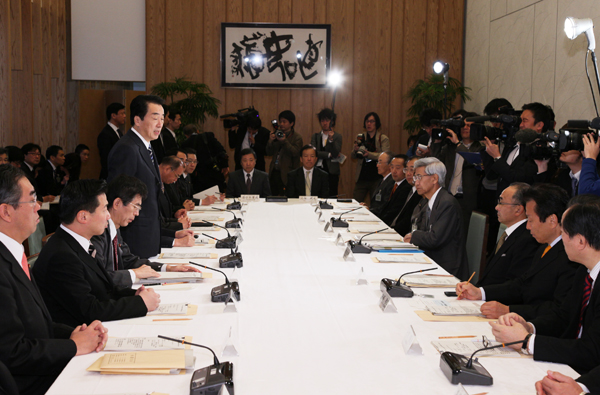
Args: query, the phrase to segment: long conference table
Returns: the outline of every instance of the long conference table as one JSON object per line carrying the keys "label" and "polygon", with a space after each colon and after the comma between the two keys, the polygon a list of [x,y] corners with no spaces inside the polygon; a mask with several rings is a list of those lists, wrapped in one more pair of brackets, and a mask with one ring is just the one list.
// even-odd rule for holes
{"label": "long conference table", "polygon": [[[324,232],[324,222],[318,222],[314,204],[292,198],[287,204],[260,201],[244,203],[243,241],[239,248],[244,260],[242,269],[221,269],[240,285],[241,299],[236,305],[237,312],[224,312],[224,303],[211,303],[209,290],[224,283],[223,275],[217,273],[199,283],[177,287],[155,287],[161,296],[161,303],[190,303],[198,306],[198,313],[188,321],[152,322],[145,317],[104,323],[114,337],[193,336],[193,342],[211,347],[222,361],[233,361],[235,395],[274,394],[457,394],[458,386],[451,384],[440,369],[440,355],[430,342],[444,336],[484,335],[493,340],[489,324],[485,322],[426,322],[414,313],[421,298],[393,298],[398,312],[383,312],[379,306],[381,295],[379,282],[383,277],[396,278],[403,273],[435,266],[428,264],[375,263],[372,258],[375,254],[355,254],[355,260],[343,260],[344,246],[333,243],[338,232],[349,232],[344,228],[334,228],[334,232]],[[85,370],[105,352],[101,352],[73,358],[49,390],[48,394],[148,394],[154,392],[170,394],[189,394],[191,371],[181,375],[105,375]],[[479,360],[494,378],[493,386],[464,386],[469,394],[535,394],[534,383],[542,378],[548,370],[556,370],[575,378],[579,375],[568,366],[534,361],[530,355],[515,358],[485,357]],[[194,348],[196,370],[211,365],[213,357],[206,349]],[[407,354],[402,345],[412,327],[423,353],[411,349]],[[173,249],[182,252],[196,250],[226,255],[230,250],[216,249],[212,245]],[[417,288],[415,294],[432,294],[437,299],[449,299],[442,293],[449,288]],[[221,357],[225,345],[233,345],[239,356]],[[219,265],[217,259],[194,260],[216,269]],[[379,220],[365,209],[361,219]],[[211,234],[218,238],[226,237],[225,229]],[[327,221],[333,211],[324,209],[322,217]],[[229,213],[218,213],[225,221],[232,218]],[[357,284],[360,278],[367,280],[365,284]],[[446,273],[441,268],[431,273]]]}

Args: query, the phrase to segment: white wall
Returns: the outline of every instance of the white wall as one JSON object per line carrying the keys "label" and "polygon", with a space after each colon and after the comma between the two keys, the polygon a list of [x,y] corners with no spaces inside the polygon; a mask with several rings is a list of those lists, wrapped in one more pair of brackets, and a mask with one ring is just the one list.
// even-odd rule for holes
{"label": "white wall", "polygon": [[[525,103],[536,101],[551,105],[556,115],[557,127],[561,126],[569,119],[593,119],[596,115],[584,66],[587,40],[583,34],[573,41],[569,40],[564,33],[564,21],[567,16],[578,18],[591,18],[596,24],[596,38],[600,43],[600,3],[596,0],[467,0],[465,59],[465,86],[472,88],[471,94],[472,100],[464,104],[466,109],[480,113],[489,101],[498,97],[507,98],[517,110]],[[588,65],[596,97],[600,104],[591,56]]]}

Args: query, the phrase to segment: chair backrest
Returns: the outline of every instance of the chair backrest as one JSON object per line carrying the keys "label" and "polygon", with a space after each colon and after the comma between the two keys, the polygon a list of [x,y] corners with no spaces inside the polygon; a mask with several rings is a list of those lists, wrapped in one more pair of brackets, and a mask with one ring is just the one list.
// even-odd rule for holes
{"label": "chair backrest", "polygon": [[497,236],[496,245],[499,242],[500,238],[506,229],[507,227],[506,225],[501,223],[499,227],[499,228]]}
{"label": "chair backrest", "polygon": [[44,221],[41,216],[35,232],[29,236],[28,241],[28,245],[29,247],[28,252],[25,253],[28,255],[33,255],[37,254],[41,251],[42,247],[42,241],[46,234],[45,228]]}
{"label": "chair backrest", "polygon": [[485,247],[487,243],[488,229],[489,225],[488,220],[488,215],[474,211],[471,216],[467,237],[466,248],[469,271],[469,274],[475,272],[475,274],[471,282],[475,283],[478,281],[481,270],[482,264],[485,260]]}
{"label": "chair backrest", "polygon": [[45,246],[49,239],[54,233],[55,232],[51,233],[47,235],[42,238],[42,249]]}

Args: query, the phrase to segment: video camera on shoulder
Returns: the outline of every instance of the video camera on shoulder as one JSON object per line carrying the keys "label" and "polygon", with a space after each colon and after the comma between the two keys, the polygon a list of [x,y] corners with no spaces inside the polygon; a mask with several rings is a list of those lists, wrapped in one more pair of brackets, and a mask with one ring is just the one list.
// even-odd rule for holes
{"label": "video camera on shoulder", "polygon": [[225,129],[230,129],[236,126],[242,127],[246,127],[248,121],[252,118],[259,118],[259,113],[253,106],[238,110],[237,113],[226,114],[219,117],[223,120],[223,125]]}
{"label": "video camera on shoulder", "polygon": [[451,118],[444,120],[438,120],[434,119],[430,122],[435,125],[439,125],[439,128],[432,128],[432,140],[441,140],[446,143],[449,140],[445,139],[450,135],[446,129],[450,129],[458,136],[460,136],[461,129],[466,125],[463,119],[459,117],[455,118]]}

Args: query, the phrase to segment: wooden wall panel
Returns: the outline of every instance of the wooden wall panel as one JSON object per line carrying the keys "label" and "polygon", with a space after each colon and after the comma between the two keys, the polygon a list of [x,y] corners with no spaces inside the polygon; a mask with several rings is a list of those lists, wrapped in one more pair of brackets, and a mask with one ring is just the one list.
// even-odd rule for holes
{"label": "wooden wall panel", "polygon": [[32,60],[32,32],[31,15],[32,5],[31,0],[21,0],[21,24],[22,32],[21,37],[22,57],[22,66],[21,70],[13,70],[11,74],[12,84],[12,122],[13,142],[19,146],[30,141],[33,137],[33,83]]}
{"label": "wooden wall panel", "polygon": [[59,60],[59,53],[58,32],[59,28],[58,24],[59,12],[59,7],[61,0],[48,0],[49,4],[50,12],[50,50],[51,72],[51,78],[59,78],[59,69],[60,65]]}
{"label": "wooden wall panel", "polygon": [[[440,0],[440,22],[439,29],[445,34],[439,34],[438,41],[438,48],[439,56],[445,59],[450,66],[449,76],[463,81],[464,48],[463,45],[456,45],[456,41],[453,37],[464,37],[464,17],[465,11],[464,6],[464,2],[453,0]],[[461,108],[461,103],[458,98],[455,103],[455,108]]]}
{"label": "wooden wall panel", "polygon": [[67,103],[66,48],[66,10],[64,1],[56,1],[56,16],[52,18],[57,20],[57,60],[58,70],[57,77],[53,76],[52,83],[52,131],[52,142],[65,147],[68,140],[67,135],[67,124],[66,120],[67,108]]}
{"label": "wooden wall panel", "polygon": [[22,70],[22,27],[21,23],[22,19],[21,10],[21,0],[10,0],[10,23],[9,21],[10,33],[11,63],[12,70]]}
{"label": "wooden wall panel", "polygon": [[10,10],[10,0],[0,0],[0,147],[12,144],[11,125],[11,77],[11,56],[10,21],[11,17]]}
{"label": "wooden wall panel", "polygon": [[43,61],[42,38],[42,0],[32,0],[32,37],[33,73],[39,75],[43,74]]}
{"label": "wooden wall panel", "polygon": [[172,80],[173,78],[185,76],[192,80],[199,81],[203,78],[203,46],[204,40],[198,29],[186,29],[181,27],[194,27],[203,28],[198,22],[203,20],[204,1],[194,0],[185,0],[177,2],[169,2],[166,9],[165,44],[166,76],[167,80]]}
{"label": "wooden wall panel", "polygon": [[[165,81],[166,76],[165,69],[166,59],[165,36],[165,21],[166,9],[165,0],[146,0],[146,60],[146,82],[147,90],[150,91],[151,87],[157,83]],[[197,31],[198,25],[188,27]]]}
{"label": "wooden wall panel", "polygon": [[106,122],[105,113],[106,106],[105,99],[105,91],[92,89],[80,89],[78,94],[80,111],[78,124],[79,134],[78,142],[88,145],[90,148],[90,157],[87,164],[82,169],[81,174],[81,178],[97,178],[100,173],[100,157],[96,142],[98,134]]}
{"label": "wooden wall panel", "polygon": [[390,65],[390,91],[389,100],[391,112],[389,122],[389,130],[394,131],[390,136],[390,142],[395,152],[402,153],[406,152],[406,141],[408,136],[403,130],[402,126],[404,120],[403,113],[397,110],[402,108],[405,98],[405,93],[407,89],[403,83],[403,79],[404,63],[401,55],[404,51],[404,39],[403,35],[404,23],[404,9],[402,0],[392,0],[392,14],[391,47],[390,52],[392,55]]}

